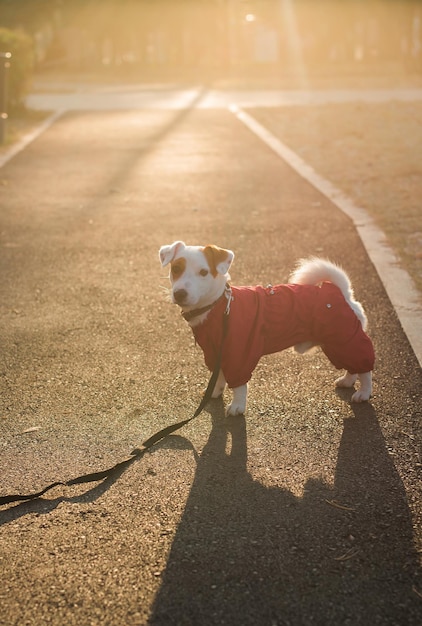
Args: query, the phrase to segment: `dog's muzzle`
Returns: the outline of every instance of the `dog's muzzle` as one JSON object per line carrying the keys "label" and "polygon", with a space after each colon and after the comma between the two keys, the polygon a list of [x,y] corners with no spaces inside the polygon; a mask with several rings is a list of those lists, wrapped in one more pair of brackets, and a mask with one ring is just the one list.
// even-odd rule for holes
{"label": "dog's muzzle", "polygon": [[185,302],[188,296],[188,292],[184,289],[177,289],[173,294],[174,299],[177,304],[182,306]]}

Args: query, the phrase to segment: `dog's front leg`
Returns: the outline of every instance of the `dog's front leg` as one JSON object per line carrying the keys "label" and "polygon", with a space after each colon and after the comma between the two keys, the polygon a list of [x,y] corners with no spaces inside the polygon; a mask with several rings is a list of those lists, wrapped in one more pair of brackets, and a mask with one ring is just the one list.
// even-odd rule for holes
{"label": "dog's front leg", "polygon": [[368,401],[372,393],[372,372],[370,372],[359,374],[351,374],[347,371],[343,376],[336,380],[335,383],[337,387],[344,387],[348,388],[353,387],[358,377],[360,382],[360,388],[352,395],[351,402],[359,402]]}
{"label": "dog's front leg", "polygon": [[223,393],[226,385],[226,382],[224,374],[221,368],[212,394],[212,398],[216,398],[220,397]]}
{"label": "dog's front leg", "polygon": [[227,407],[226,414],[228,416],[244,415],[246,410],[247,390],[247,384],[240,386],[232,389],[233,394],[233,398],[231,404]]}

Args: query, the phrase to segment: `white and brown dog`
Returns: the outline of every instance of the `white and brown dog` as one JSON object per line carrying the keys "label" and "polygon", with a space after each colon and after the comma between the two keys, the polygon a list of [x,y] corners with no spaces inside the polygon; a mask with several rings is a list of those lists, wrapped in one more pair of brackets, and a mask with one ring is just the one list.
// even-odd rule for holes
{"label": "white and brown dog", "polygon": [[[246,408],[247,384],[261,356],[294,346],[298,352],[303,353],[318,344],[337,369],[345,369],[346,373],[335,382],[337,387],[353,387],[358,378],[361,385],[351,398],[355,402],[368,401],[372,391],[372,371],[374,363],[374,352],[371,340],[365,332],[367,321],[362,305],[354,299],[351,283],[346,273],[338,266],[324,259],[316,258],[301,261],[291,276],[288,284],[263,287],[234,287],[229,285],[229,269],[234,258],[234,252],[213,245],[199,246],[188,246],[180,240],[168,245],[162,246],[159,253],[162,266],[171,265],[170,277],[172,301],[181,307],[182,314],[192,328],[196,340],[202,348],[207,366],[212,372],[222,345],[221,369],[212,397],[220,397],[227,383],[233,392],[233,400],[226,410],[227,415],[244,414]],[[227,316],[226,329],[223,334],[223,316]]]}

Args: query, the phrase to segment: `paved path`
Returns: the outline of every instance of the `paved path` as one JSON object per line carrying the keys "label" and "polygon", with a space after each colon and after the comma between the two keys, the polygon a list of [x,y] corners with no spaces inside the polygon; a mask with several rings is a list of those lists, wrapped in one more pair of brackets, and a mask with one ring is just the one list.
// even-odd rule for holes
{"label": "paved path", "polygon": [[[422,89],[415,88],[360,90],[276,90],[219,90],[196,87],[181,89],[171,85],[148,86],[134,85],[103,86],[99,85],[75,84],[71,92],[59,93],[66,85],[57,84],[56,88],[59,92],[35,94],[28,98],[28,105],[35,109],[53,110],[51,117],[40,127],[41,131],[66,110],[124,110],[128,109],[181,110],[190,107],[205,109],[229,109],[241,120],[263,141],[302,176],[324,194],[351,218],[381,279],[419,362],[422,368],[422,298],[408,273],[402,268],[396,254],[389,246],[385,236],[368,213],[317,173],[296,154],[249,115],[242,112],[242,108],[316,105],[356,101],[376,103],[394,100],[403,102],[422,100]],[[11,155],[23,148],[32,140],[31,136],[10,150]],[[0,160],[0,165],[10,157],[6,154]]]}
{"label": "paved path", "polygon": [[213,402],[201,417],[113,481],[86,488],[59,489],[41,501],[4,508],[0,513],[1,623],[6,624],[333,624],[421,624],[422,608],[419,555],[422,545],[420,482],[421,371],[381,283],[350,220],[324,196],[290,169],[227,110],[144,110],[67,113],[2,169],[0,262],[2,269],[0,341],[2,345],[0,434],[2,493],[36,489],[59,477],[63,479],[113,464],[158,428],[193,414],[208,376],[188,328],[165,296],[166,278],[158,264],[158,247],[180,237],[189,242],[216,242],[237,252],[231,278],[238,284],[285,281],[296,257],[319,253],[344,263],[368,312],[377,355],[374,396],[371,403],[351,407],[348,394],[335,394],[332,384],[336,373],[321,354],[302,359],[287,352],[263,359],[252,378],[247,419],[225,420],[222,402]]}

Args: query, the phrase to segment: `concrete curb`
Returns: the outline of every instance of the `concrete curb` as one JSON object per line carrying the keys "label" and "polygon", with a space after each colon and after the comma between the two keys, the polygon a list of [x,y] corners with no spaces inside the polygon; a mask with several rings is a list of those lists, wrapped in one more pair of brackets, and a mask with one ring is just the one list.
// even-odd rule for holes
{"label": "concrete curb", "polygon": [[422,299],[411,278],[407,272],[400,267],[398,258],[388,244],[384,233],[375,223],[371,216],[362,208],[355,205],[351,199],[319,174],[293,151],[276,137],[249,114],[242,110],[239,106],[233,104],[228,108],[235,116],[302,177],[317,189],[351,219],[372,262],[381,280],[419,363],[422,368]]}

